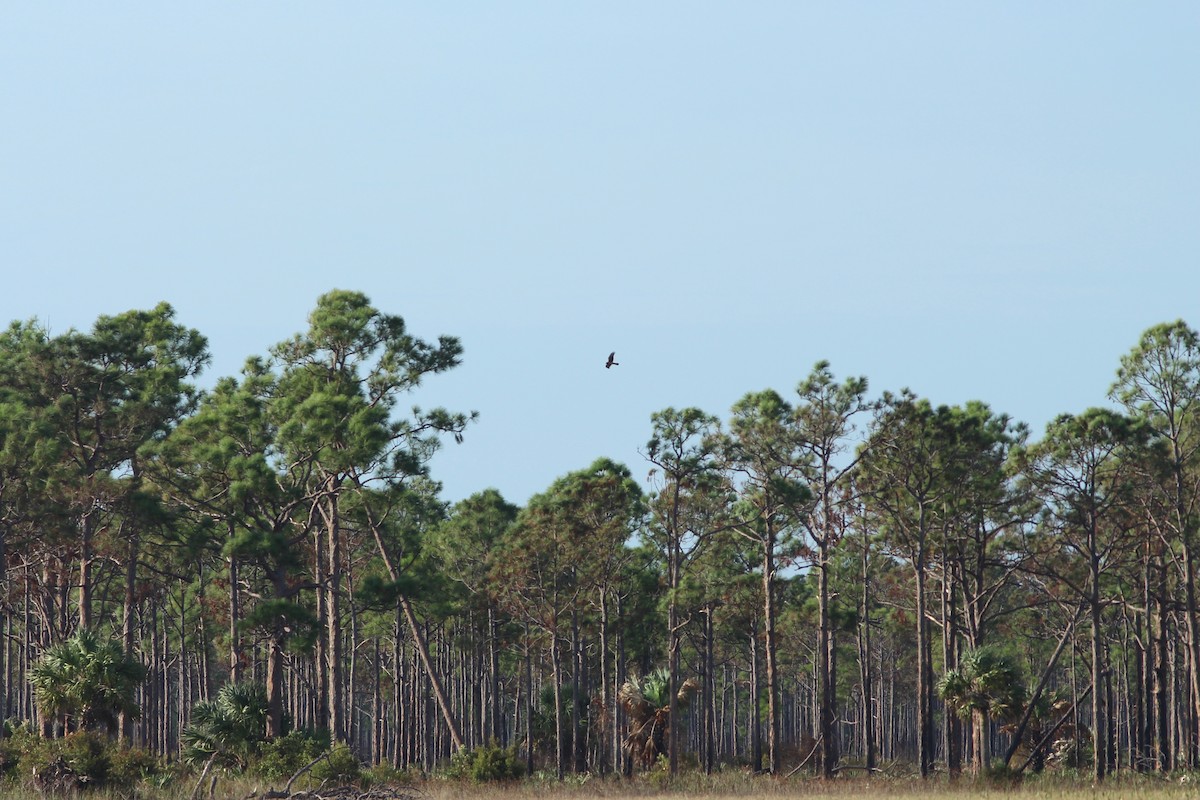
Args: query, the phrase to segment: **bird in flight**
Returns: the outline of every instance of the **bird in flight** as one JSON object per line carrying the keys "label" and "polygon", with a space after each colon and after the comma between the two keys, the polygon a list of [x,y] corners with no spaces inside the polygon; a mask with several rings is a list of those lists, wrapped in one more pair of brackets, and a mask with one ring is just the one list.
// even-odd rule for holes
{"label": "bird in flight", "polygon": [[605,365],[606,369],[616,365],[620,363],[615,361],[615,351],[609,354],[607,361]]}

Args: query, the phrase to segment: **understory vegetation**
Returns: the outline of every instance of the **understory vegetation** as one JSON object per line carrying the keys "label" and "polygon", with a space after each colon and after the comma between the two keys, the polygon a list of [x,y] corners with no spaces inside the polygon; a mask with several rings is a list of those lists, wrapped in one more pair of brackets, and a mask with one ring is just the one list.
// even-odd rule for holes
{"label": "understory vegetation", "polygon": [[62,791],[167,796],[454,797],[501,783],[516,794],[801,794],[958,793],[970,774],[972,791],[1070,797],[1076,781],[1111,782],[1115,796],[1168,797],[1187,790],[1200,770],[1200,613],[1196,599],[1200,512],[1200,337],[1182,321],[1155,326],[1119,360],[1110,394],[1096,408],[1056,417],[1039,436],[982,401],[940,406],[907,390],[870,395],[866,378],[839,378],[820,361],[787,397],[771,389],[747,393],[723,418],[696,408],[658,410],[647,422],[643,487],[629,466],[603,457],[561,477],[518,508],[493,488],[448,504],[429,465],[441,444],[471,435],[474,413],[401,407],[425,382],[459,365],[463,349],[453,336],[424,341],[356,291],[320,296],[306,329],[201,391],[195,382],[209,359],[205,337],[177,322],[169,305],[98,319],[92,331],[51,335],[35,321],[13,323],[0,337],[0,719],[0,770],[12,792]]}

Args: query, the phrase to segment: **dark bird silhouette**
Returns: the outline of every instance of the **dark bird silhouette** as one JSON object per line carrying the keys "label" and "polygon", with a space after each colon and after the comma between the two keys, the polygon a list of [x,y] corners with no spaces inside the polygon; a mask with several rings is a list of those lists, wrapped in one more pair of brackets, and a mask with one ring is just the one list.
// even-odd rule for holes
{"label": "dark bird silhouette", "polygon": [[607,362],[605,365],[606,369],[616,365],[620,364],[614,360],[615,356],[615,351],[610,353],[608,357]]}

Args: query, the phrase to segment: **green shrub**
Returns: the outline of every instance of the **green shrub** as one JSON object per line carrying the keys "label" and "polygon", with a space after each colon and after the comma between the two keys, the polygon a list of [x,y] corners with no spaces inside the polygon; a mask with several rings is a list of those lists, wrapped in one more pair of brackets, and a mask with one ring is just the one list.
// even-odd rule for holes
{"label": "green shrub", "polygon": [[331,748],[326,758],[316,764],[311,771],[311,776],[317,781],[341,784],[355,783],[362,773],[362,765],[346,744],[338,743]]}
{"label": "green shrub", "polygon": [[360,781],[364,788],[370,788],[374,786],[411,786],[414,782],[413,776],[408,770],[395,768],[387,764],[379,764],[363,771]]}
{"label": "green shrub", "polygon": [[91,731],[83,731],[69,734],[60,739],[40,739],[34,742],[27,742],[21,754],[18,768],[22,777],[29,779],[38,790],[44,793],[74,791],[104,787],[109,781],[111,764],[110,745],[104,738]]}
{"label": "green shrub", "polygon": [[160,787],[165,786],[174,776],[172,771],[153,753],[143,749],[116,747],[111,750],[108,779],[111,786],[122,788],[133,788],[144,782]]}
{"label": "green shrub", "polygon": [[506,748],[493,744],[487,744],[472,750],[461,749],[452,756],[450,765],[445,773],[447,777],[459,780],[470,780],[476,783],[516,780],[524,775],[524,764],[515,747]]}
{"label": "green shrub", "polygon": [[261,746],[258,758],[253,767],[254,772],[266,779],[273,781],[290,779],[292,775],[330,748],[328,733],[303,730],[295,730],[285,736],[264,742]]}

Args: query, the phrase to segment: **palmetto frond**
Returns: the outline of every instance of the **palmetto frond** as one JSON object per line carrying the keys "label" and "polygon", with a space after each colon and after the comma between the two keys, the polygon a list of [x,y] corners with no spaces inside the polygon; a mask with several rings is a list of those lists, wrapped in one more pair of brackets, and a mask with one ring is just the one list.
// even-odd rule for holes
{"label": "palmetto frond", "polygon": [[84,728],[105,727],[112,730],[119,714],[124,714],[136,718],[140,710],[134,699],[137,686],[145,677],[146,671],[143,665],[125,655],[118,641],[102,637],[94,631],[82,629],[69,639],[48,649],[31,672],[30,679],[38,706],[47,717],[76,716]]}
{"label": "palmetto frond", "polygon": [[[652,764],[663,750],[670,719],[669,700],[669,671],[660,667],[643,676],[633,675],[618,689],[617,700],[630,719],[630,732],[624,743],[627,752],[639,758],[645,766]],[[699,682],[694,678],[689,678],[681,684],[676,694],[678,706],[682,708],[687,705],[691,697],[699,687]]]}
{"label": "palmetto frond", "polygon": [[1025,688],[1019,669],[1005,656],[990,647],[982,647],[964,652],[957,668],[948,671],[939,684],[939,693],[951,707],[964,716],[975,710],[987,711],[992,716],[1003,718],[1022,708],[1025,700]]}
{"label": "palmetto frond", "polygon": [[268,709],[265,687],[249,682],[223,685],[214,700],[197,702],[193,707],[191,722],[182,734],[185,760],[195,763],[204,762],[215,756],[225,767],[243,768],[265,738]]}

